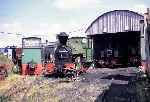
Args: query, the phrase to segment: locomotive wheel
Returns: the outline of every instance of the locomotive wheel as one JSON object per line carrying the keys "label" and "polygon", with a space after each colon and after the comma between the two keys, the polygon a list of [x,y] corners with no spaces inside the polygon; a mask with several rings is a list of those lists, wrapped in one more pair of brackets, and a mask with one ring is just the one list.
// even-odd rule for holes
{"label": "locomotive wheel", "polygon": [[63,78],[64,76],[64,74],[59,72],[57,74],[58,77]]}
{"label": "locomotive wheel", "polygon": [[65,75],[65,78],[66,76],[69,80],[71,78],[72,79],[76,77],[76,72],[74,71],[67,71]]}
{"label": "locomotive wheel", "polygon": [[56,69],[55,76],[56,77],[64,78],[62,77],[64,77],[64,73],[57,70]]}

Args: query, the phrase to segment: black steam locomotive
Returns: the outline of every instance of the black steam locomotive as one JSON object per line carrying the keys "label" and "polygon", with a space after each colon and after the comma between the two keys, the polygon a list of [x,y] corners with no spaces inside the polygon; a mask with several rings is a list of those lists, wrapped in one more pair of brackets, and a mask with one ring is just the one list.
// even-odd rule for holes
{"label": "black steam locomotive", "polygon": [[56,73],[60,76],[67,76],[71,77],[70,76],[74,77],[76,74],[75,64],[73,63],[72,58],[72,49],[66,45],[67,39],[68,41],[68,36],[65,32],[61,32],[61,33],[57,35],[58,40],[59,42],[57,46],[54,54],[55,60],[55,67]]}
{"label": "black steam locomotive", "polygon": [[58,77],[63,77],[74,78],[78,75],[82,73],[86,72],[86,67],[85,69],[82,65],[77,67],[77,64],[79,64],[75,62],[73,56],[72,49],[66,45],[68,39],[68,35],[64,32],[61,32],[61,33],[57,35],[57,38],[58,40],[56,49],[54,51],[54,61],[50,61],[45,64],[45,75],[54,75]]}

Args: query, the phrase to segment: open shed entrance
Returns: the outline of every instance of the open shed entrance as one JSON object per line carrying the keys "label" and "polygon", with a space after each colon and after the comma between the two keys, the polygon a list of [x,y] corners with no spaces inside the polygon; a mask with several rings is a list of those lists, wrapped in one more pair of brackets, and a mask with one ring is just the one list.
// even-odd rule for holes
{"label": "open shed entrance", "polygon": [[98,67],[115,67],[120,66],[118,67],[134,66],[138,66],[140,63],[140,32],[133,31],[131,32],[125,32],[110,34],[112,33],[101,34],[93,35],[93,51],[94,49],[93,57],[95,60],[97,68]]}

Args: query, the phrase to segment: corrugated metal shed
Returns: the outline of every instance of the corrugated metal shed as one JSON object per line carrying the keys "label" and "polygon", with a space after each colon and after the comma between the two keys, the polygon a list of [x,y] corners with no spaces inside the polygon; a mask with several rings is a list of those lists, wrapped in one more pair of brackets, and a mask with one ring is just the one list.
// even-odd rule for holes
{"label": "corrugated metal shed", "polygon": [[112,11],[105,13],[100,16],[95,20],[91,23],[91,24],[87,29],[86,31],[87,35],[101,34],[106,33],[115,33],[119,32],[132,31],[140,31],[140,20],[143,20],[144,18],[143,16],[135,12],[127,10],[116,10]]}

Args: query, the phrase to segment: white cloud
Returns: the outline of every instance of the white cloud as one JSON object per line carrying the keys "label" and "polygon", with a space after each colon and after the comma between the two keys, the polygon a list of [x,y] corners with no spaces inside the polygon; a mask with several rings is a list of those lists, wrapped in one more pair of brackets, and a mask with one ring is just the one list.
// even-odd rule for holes
{"label": "white cloud", "polygon": [[18,22],[14,22],[12,23],[1,24],[0,27],[0,31],[2,32],[5,31],[3,32],[7,32],[11,33],[9,32],[14,33],[18,33],[22,31],[22,24]]}
{"label": "white cloud", "polygon": [[139,13],[144,14],[146,12],[147,6],[143,4],[136,4],[136,6],[135,4],[131,10],[135,11]]}
{"label": "white cloud", "polygon": [[[66,24],[56,23],[53,24],[42,22],[38,24],[26,23],[23,24],[18,22],[3,24],[0,25],[0,32],[3,32],[5,33],[3,34],[0,33],[0,40],[1,46],[15,45],[19,46],[21,43],[21,39],[22,37],[35,36],[40,37],[44,40],[42,42],[46,40],[47,40],[51,41],[49,42],[56,41],[56,34],[59,34],[61,32],[66,32],[70,37],[75,36],[85,36],[84,31],[86,30],[80,29],[84,27],[85,26],[74,21],[71,21]],[[18,33],[23,35],[17,35]]]}
{"label": "white cloud", "polygon": [[88,8],[96,8],[100,6],[101,6],[101,0],[55,0],[53,4],[56,8],[63,9],[73,9]]}
{"label": "white cloud", "polygon": [[8,23],[2,25],[5,27],[9,27],[10,25],[11,24],[6,24]]}

